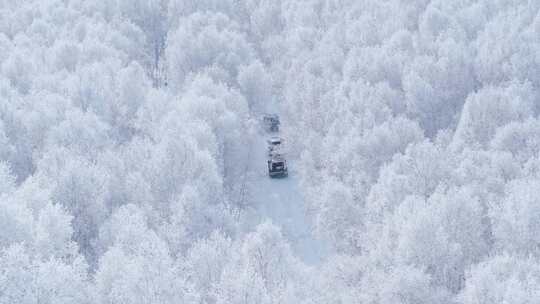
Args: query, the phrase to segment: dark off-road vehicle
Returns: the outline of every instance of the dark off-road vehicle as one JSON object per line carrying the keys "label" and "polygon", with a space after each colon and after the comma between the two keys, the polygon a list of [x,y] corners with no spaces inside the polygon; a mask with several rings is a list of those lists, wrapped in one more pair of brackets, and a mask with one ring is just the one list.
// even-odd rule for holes
{"label": "dark off-road vehicle", "polygon": [[286,177],[288,176],[288,172],[286,160],[281,156],[280,155],[276,155],[269,159],[268,162],[268,173],[271,178],[282,177]]}

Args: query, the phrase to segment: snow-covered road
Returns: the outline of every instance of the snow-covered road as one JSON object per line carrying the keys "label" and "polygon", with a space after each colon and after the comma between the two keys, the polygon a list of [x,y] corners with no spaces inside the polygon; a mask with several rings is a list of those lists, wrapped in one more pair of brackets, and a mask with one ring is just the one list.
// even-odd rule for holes
{"label": "snow-covered road", "polygon": [[288,159],[289,177],[272,179],[268,177],[267,168],[267,160],[266,139],[272,135],[260,131],[252,135],[250,150],[250,155],[247,178],[247,189],[248,199],[251,203],[253,213],[249,221],[251,225],[270,219],[275,224],[281,227],[283,234],[290,242],[293,252],[307,264],[316,265],[328,254],[328,247],[324,241],[315,238],[312,233],[312,225],[299,188],[297,171],[294,165],[294,160]]}

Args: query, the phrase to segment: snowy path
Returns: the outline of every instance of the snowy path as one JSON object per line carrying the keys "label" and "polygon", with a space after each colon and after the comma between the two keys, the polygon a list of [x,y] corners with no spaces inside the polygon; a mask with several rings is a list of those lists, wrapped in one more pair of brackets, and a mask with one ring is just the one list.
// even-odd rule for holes
{"label": "snowy path", "polygon": [[259,132],[253,135],[249,159],[247,189],[249,199],[255,212],[250,220],[252,225],[269,219],[275,224],[281,227],[283,234],[289,241],[295,255],[302,259],[305,263],[313,265],[317,264],[327,255],[328,248],[323,241],[317,239],[312,236],[310,219],[305,206],[298,184],[298,177],[293,160],[288,159],[289,177],[280,179],[272,179],[268,177],[267,169],[266,138],[272,135]]}

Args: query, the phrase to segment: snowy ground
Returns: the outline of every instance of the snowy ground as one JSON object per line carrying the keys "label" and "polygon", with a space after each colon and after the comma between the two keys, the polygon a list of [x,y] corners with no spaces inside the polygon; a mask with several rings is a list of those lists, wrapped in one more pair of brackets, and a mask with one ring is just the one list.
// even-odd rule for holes
{"label": "snowy ground", "polygon": [[267,168],[267,160],[266,139],[272,135],[261,131],[253,136],[250,151],[250,155],[247,178],[247,191],[254,208],[254,214],[250,215],[250,225],[254,225],[263,221],[269,219],[275,224],[280,226],[284,235],[290,242],[294,253],[307,264],[316,265],[328,254],[328,247],[324,241],[317,239],[313,236],[311,222],[298,185],[298,176],[294,164],[294,160],[288,159],[289,177],[272,179],[268,177]]}

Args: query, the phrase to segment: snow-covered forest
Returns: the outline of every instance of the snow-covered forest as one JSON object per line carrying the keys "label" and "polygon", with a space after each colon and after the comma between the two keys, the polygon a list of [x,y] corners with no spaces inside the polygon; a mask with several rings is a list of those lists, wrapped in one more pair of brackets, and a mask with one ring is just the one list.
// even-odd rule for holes
{"label": "snow-covered forest", "polygon": [[[539,303],[540,291],[540,0],[0,0],[0,304],[173,304],[354,304],[504,304]],[[277,112],[281,118],[281,135],[287,142],[290,175],[287,179],[271,180],[265,174],[264,135],[259,122],[264,112]]]}

